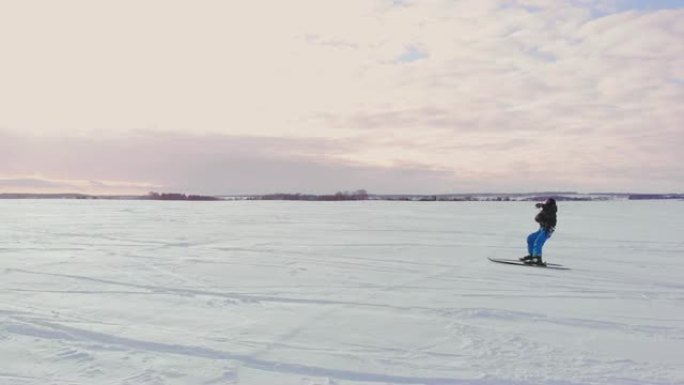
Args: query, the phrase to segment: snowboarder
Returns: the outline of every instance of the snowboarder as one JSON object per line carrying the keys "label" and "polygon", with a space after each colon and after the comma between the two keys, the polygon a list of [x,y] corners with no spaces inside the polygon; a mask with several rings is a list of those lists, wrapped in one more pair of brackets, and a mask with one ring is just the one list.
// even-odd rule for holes
{"label": "snowboarder", "polygon": [[520,260],[526,263],[541,265],[545,265],[542,259],[542,249],[545,243],[551,236],[555,230],[557,219],[556,215],[557,211],[556,201],[552,198],[548,198],[545,202],[534,205],[542,210],[533,218],[540,225],[539,230],[530,234],[527,238],[528,252],[527,256],[520,258]]}

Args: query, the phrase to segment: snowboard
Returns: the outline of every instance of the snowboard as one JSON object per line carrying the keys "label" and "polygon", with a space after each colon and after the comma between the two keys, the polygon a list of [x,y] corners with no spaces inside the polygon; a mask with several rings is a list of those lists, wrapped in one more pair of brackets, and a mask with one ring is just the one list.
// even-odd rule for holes
{"label": "snowboard", "polygon": [[542,268],[556,269],[563,270],[568,270],[570,269],[560,264],[549,263],[545,263],[545,265],[540,265],[525,263],[519,260],[515,259],[500,259],[496,258],[488,257],[489,260],[493,262],[523,266]]}

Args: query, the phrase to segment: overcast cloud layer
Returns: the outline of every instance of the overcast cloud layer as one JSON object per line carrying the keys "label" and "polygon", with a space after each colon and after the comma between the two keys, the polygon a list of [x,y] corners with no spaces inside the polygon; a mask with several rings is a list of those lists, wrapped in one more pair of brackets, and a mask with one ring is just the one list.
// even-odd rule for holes
{"label": "overcast cloud layer", "polygon": [[0,2],[0,191],[28,191],[145,192],[155,188],[199,193],[330,192],[363,188],[379,193],[400,192],[441,193],[449,192],[550,190],[684,192],[684,1],[637,1],[525,0],[326,1],[314,0],[229,2],[225,1],[38,1]]}

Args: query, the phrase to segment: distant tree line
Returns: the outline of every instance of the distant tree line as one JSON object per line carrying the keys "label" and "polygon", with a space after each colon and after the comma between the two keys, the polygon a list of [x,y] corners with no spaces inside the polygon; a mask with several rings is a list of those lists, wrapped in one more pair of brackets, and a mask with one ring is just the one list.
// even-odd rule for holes
{"label": "distant tree line", "polygon": [[[387,195],[370,194],[365,190],[358,190],[354,191],[344,191],[326,195],[321,195],[294,193],[282,193],[262,195],[252,195],[240,196],[239,200],[276,200],[309,201],[353,201],[372,200],[429,202],[434,201],[450,201],[454,202],[467,201],[542,201],[551,197],[559,201],[599,201],[620,199],[633,200],[684,200],[684,194],[680,193],[666,194],[601,193],[593,193],[555,192],[526,194],[528,193],[495,194],[491,193],[477,194],[412,195],[395,194]],[[0,193],[0,199],[109,199],[132,200],[197,201],[212,201],[233,200],[237,197],[194,195],[190,194],[150,192],[146,195],[91,195],[72,193]]]}
{"label": "distant tree line", "polygon": [[191,195],[179,193],[166,193],[150,192],[145,199],[154,200],[179,201],[215,201],[220,200],[220,198],[209,196],[195,195]]}
{"label": "distant tree line", "polygon": [[631,200],[644,200],[667,199],[684,199],[684,194],[631,194],[633,195],[629,195],[628,199]]}
{"label": "distant tree line", "polygon": [[257,199],[262,200],[282,200],[305,201],[353,201],[368,200],[369,196],[366,190],[356,190],[358,191],[350,192],[346,191],[337,193],[332,195],[320,195],[302,194],[298,193],[294,194],[282,193],[271,194],[259,196]]}

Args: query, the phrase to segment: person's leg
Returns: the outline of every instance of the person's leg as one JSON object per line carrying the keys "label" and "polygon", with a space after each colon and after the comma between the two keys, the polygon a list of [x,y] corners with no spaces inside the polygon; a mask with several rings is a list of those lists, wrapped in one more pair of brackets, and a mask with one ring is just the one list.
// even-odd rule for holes
{"label": "person's leg", "polygon": [[533,242],[532,250],[531,255],[537,257],[542,257],[542,250],[544,245],[546,241],[550,236],[549,232],[540,228]]}
{"label": "person's leg", "polygon": [[535,243],[535,241],[539,234],[542,230],[541,229],[528,235],[527,240],[528,252],[528,256],[534,256],[533,251]]}

